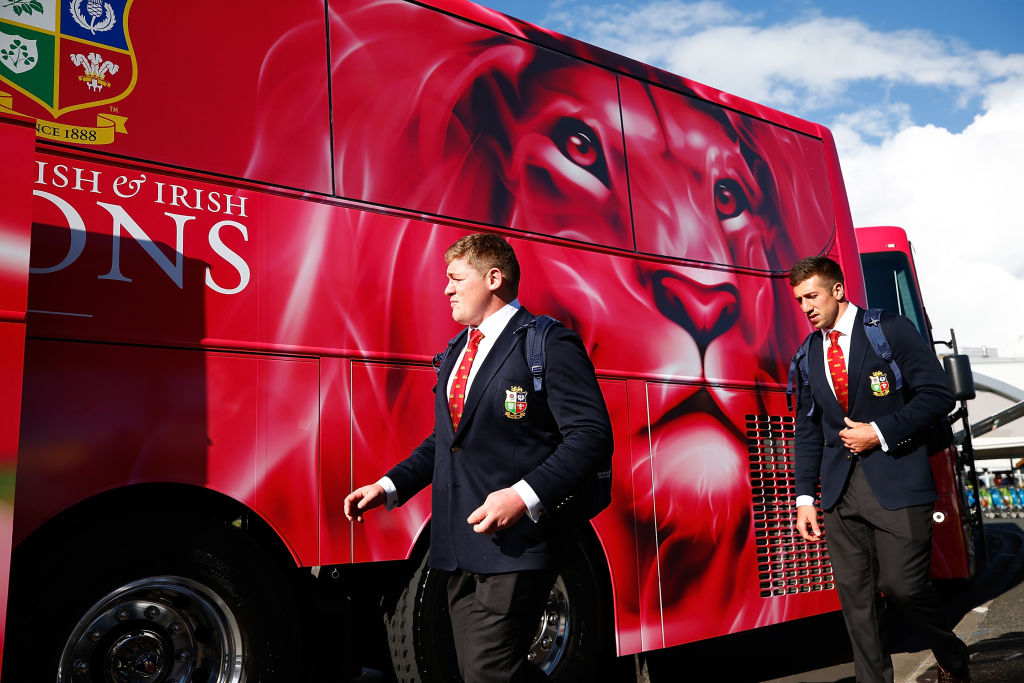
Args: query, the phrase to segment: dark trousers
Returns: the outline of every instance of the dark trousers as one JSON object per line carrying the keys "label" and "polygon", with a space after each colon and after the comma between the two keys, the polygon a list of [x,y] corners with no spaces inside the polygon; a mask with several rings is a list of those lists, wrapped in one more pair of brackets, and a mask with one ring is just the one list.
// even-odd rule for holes
{"label": "dark trousers", "polygon": [[869,486],[858,461],[855,465],[846,489],[836,507],[825,513],[825,530],[843,614],[853,647],[856,679],[860,683],[893,683],[893,671],[891,658],[884,642],[882,592],[887,605],[899,609],[932,650],[937,662],[948,671],[959,673],[966,671],[968,660],[967,647],[943,623],[936,594],[929,578],[933,504],[915,506],[889,511],[879,504]]}
{"label": "dark trousers", "polygon": [[539,626],[539,621],[554,581],[554,571],[529,571],[500,574],[477,574],[456,570],[448,580],[448,600],[460,672],[465,683],[514,683],[550,680],[541,670],[526,660],[526,654]]}

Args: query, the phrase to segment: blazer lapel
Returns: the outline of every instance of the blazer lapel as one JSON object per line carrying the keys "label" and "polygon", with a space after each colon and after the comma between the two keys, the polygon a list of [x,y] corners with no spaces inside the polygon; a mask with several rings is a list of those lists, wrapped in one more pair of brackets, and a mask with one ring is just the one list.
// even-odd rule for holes
{"label": "blazer lapel", "polygon": [[[809,371],[811,375],[811,386],[829,387],[829,381],[825,373],[823,340],[820,331],[816,331],[811,341],[808,357]],[[831,402],[838,406],[838,402],[833,393],[829,389],[825,389],[824,394],[831,394]]]}
{"label": "blazer lapel", "polygon": [[849,403],[851,411],[862,384],[862,370],[868,345],[869,345],[862,320],[863,311],[858,310],[851,337],[849,358],[847,360],[847,371],[849,383]]}
{"label": "blazer lapel", "polygon": [[471,422],[472,416],[480,402],[481,398],[487,393],[487,388],[499,368],[512,351],[521,335],[516,335],[516,330],[534,317],[524,308],[520,308],[507,324],[491,348],[474,378],[464,407],[463,416],[460,421],[456,434],[461,433],[467,424]]}

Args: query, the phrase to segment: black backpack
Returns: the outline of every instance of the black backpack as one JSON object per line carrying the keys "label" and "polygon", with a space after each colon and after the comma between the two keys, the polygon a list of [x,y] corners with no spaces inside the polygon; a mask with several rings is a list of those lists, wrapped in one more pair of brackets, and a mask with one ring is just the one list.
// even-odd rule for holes
{"label": "black backpack", "polygon": [[[591,474],[585,482],[580,485],[579,489],[556,506],[555,512],[562,516],[572,515],[581,520],[590,520],[610,505],[611,499],[611,459],[610,456],[597,472]],[[525,355],[533,377],[533,391],[539,393],[544,392],[544,378],[546,363],[546,342],[548,333],[551,328],[562,323],[548,315],[539,315],[515,330],[514,334],[526,333]],[[432,365],[438,374],[448,355],[452,352],[462,332],[450,340],[445,351],[435,355]]]}

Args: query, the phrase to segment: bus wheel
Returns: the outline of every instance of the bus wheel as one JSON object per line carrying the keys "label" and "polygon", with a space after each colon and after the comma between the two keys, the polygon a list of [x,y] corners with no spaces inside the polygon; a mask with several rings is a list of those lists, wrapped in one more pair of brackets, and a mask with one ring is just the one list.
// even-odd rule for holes
{"label": "bus wheel", "polygon": [[596,560],[597,553],[589,552],[582,538],[561,554],[558,565],[559,571],[527,657],[546,672],[552,680],[562,683],[577,681],[601,681],[612,675],[611,668],[614,646],[611,618],[611,593],[602,581]]}
{"label": "bus wheel", "polygon": [[[207,520],[196,527],[122,527],[102,533],[90,532],[61,545],[65,558],[52,565],[52,556],[14,569],[11,588],[12,604],[3,669],[4,681],[51,680],[77,683],[167,681],[216,683],[296,681],[291,659],[298,656],[297,614],[290,590],[269,557],[240,530],[219,521]],[[69,562],[69,548],[89,549],[78,562]]]}
{"label": "bus wheel", "polygon": [[190,680],[194,674],[200,680],[234,681],[239,680],[243,669],[243,649],[241,629],[232,611],[212,587],[182,576],[152,576],[119,586],[96,602],[80,619],[65,644],[58,666],[58,680],[64,680],[91,673],[103,680]]}
{"label": "bus wheel", "polygon": [[[580,540],[559,560],[559,571],[528,654],[528,659],[546,672],[553,681],[564,683],[602,680],[602,672],[607,672],[613,650],[608,612],[609,593],[603,586],[590,555]],[[456,683],[460,681],[447,605],[446,575],[428,568],[425,556],[399,595],[385,604],[385,618],[392,660],[398,683]]]}

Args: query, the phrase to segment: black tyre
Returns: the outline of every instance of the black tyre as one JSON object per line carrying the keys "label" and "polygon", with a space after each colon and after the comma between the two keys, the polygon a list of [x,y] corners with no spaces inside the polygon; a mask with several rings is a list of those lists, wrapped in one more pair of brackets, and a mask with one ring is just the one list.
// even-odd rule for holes
{"label": "black tyre", "polygon": [[[579,540],[566,550],[559,562],[559,571],[527,658],[546,672],[553,681],[564,683],[600,680],[614,654],[610,616],[610,593],[604,586],[602,575],[583,541]],[[425,556],[400,593],[385,602],[385,618],[392,661],[398,683],[456,683],[460,682],[446,597],[446,576],[428,567]]]}
{"label": "black tyre", "polygon": [[16,553],[12,568],[11,599],[3,668],[4,682],[51,681],[82,683],[142,683],[146,682],[245,683],[301,680],[300,656],[296,606],[286,580],[267,554],[241,530],[220,520],[181,519],[165,524],[138,514],[135,519],[63,532],[52,538],[35,553],[30,546]]}

